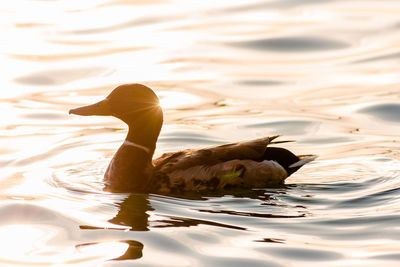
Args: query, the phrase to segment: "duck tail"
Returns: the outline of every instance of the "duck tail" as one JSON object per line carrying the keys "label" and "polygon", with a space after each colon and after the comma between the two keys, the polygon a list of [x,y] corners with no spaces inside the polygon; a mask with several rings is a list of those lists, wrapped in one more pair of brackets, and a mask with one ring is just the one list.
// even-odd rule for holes
{"label": "duck tail", "polygon": [[319,156],[313,155],[300,155],[296,157],[300,158],[298,159],[300,160],[288,166],[288,168],[298,168],[316,159]]}
{"label": "duck tail", "polygon": [[284,143],[295,142],[295,140],[285,140],[281,141],[273,141],[268,144],[279,144]]}

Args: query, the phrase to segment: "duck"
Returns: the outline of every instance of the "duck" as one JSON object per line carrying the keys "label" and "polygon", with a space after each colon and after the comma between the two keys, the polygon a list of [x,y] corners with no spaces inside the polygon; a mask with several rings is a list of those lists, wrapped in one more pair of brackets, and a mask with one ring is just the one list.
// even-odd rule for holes
{"label": "duck", "polygon": [[188,149],[176,152],[165,153],[158,158],[153,159],[157,141],[163,124],[163,113],[159,99],[154,91],[145,85],[134,83],[117,86],[105,99],[93,104],[76,108],[69,110],[69,114],[84,116],[114,116],[128,125],[128,132],[124,141],[112,158],[104,174],[104,183],[106,191],[164,194],[194,192],[219,191],[223,190],[277,187],[284,185],[284,180],[307,163],[312,161],[317,157],[313,155],[296,155],[285,148],[273,146],[287,141],[275,141],[278,135],[264,137],[248,141],[239,142],[197,149]]}

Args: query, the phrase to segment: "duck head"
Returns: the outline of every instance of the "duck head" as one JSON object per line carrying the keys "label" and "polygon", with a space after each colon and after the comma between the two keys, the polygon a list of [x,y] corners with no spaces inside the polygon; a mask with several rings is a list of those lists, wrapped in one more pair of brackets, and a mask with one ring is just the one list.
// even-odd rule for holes
{"label": "duck head", "polygon": [[91,105],[76,108],[69,111],[69,114],[85,116],[99,115],[100,116],[113,116],[125,122],[129,127],[129,131],[126,140],[130,141],[148,148],[153,152],[154,152],[156,142],[162,126],[163,120],[163,114],[160,106],[158,97],[150,88],[140,84],[126,84],[117,87],[103,100]]}

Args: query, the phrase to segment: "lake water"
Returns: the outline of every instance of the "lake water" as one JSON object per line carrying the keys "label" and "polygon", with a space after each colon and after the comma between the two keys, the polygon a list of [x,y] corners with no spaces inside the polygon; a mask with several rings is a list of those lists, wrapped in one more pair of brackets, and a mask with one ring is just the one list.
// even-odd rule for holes
{"label": "lake water", "polygon": [[[25,1],[3,1],[0,5],[1,52],[0,105],[0,266],[214,266],[398,266],[400,259],[400,115],[400,1],[310,0],[223,1],[155,0],[81,0]],[[143,83],[153,88],[160,97],[165,114],[165,123],[157,146],[156,157],[164,152],[281,134],[280,140],[297,140],[283,145],[298,154],[318,154],[318,159],[292,175],[283,188],[258,190],[250,192],[187,198],[136,194],[113,194],[102,191],[102,177],[109,161],[126,135],[126,125],[111,117],[81,117],[68,115],[68,109],[103,99],[116,85],[132,82]]]}

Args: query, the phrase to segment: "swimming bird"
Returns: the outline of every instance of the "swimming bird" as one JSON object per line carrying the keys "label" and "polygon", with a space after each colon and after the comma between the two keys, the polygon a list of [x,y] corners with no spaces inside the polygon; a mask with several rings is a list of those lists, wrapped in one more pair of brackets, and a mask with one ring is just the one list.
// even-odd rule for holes
{"label": "swimming bird", "polygon": [[272,141],[279,136],[265,137],[249,141],[228,144],[200,149],[191,149],[163,154],[161,157],[153,160],[153,155],[156,148],[156,143],[163,124],[163,113],[157,96],[152,89],[144,85],[138,84],[125,84],[115,88],[104,100],[91,105],[71,109],[68,113],[85,116],[95,115],[106,116],[113,116],[125,122],[129,128],[126,138],[113,157],[104,175],[105,184],[107,189],[114,192],[145,192],[166,194],[171,193],[183,193],[193,191],[200,192],[204,191],[227,190],[237,188],[259,188],[280,186],[284,184],[285,179],[305,164],[315,159],[314,155],[297,156],[288,150],[280,147],[269,147],[270,144],[284,143]]}

